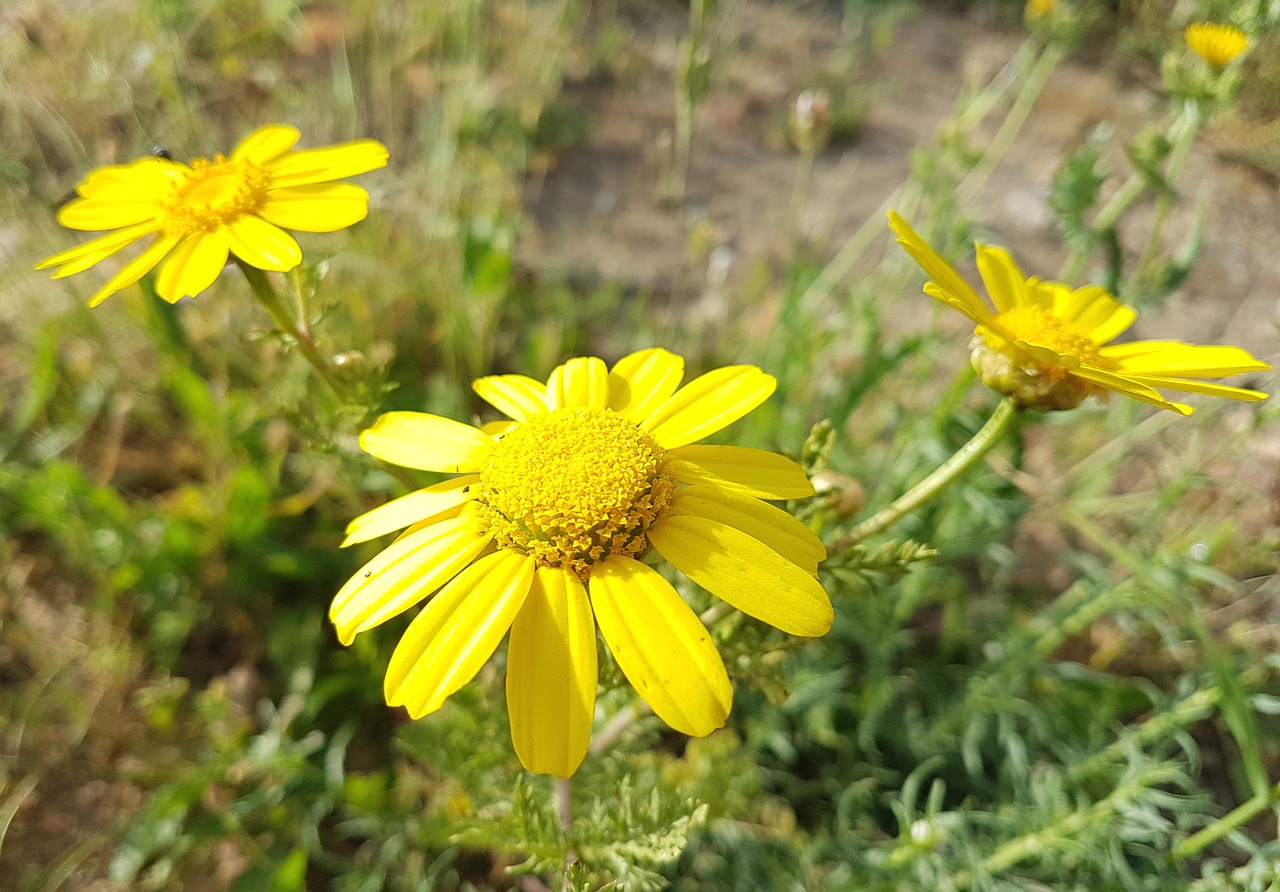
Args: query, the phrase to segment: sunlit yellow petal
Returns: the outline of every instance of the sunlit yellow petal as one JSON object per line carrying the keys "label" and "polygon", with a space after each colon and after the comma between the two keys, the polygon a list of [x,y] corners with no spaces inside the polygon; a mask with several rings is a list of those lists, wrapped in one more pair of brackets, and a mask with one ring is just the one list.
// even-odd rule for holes
{"label": "sunlit yellow petal", "polygon": [[1197,393],[1251,402],[1266,400],[1269,395],[1265,392],[1234,386],[1174,377],[1135,375],[1125,375],[1126,379],[1153,387],[1189,393]]}
{"label": "sunlit yellow petal", "polygon": [[381,414],[372,427],[360,434],[360,447],[377,458],[395,465],[445,473],[475,472],[493,447],[493,439],[470,425],[430,414],[404,411]]}
{"label": "sunlit yellow petal", "polygon": [[274,184],[278,186],[301,186],[327,182],[367,172],[384,167],[388,159],[388,149],[382,144],[369,138],[325,147],[292,152],[277,159],[268,166]]}
{"label": "sunlit yellow petal", "polygon": [[1028,302],[1026,279],[1009,253],[1003,248],[978,244],[976,248],[976,259],[979,272],[996,309],[1001,312]]}
{"label": "sunlit yellow petal", "polygon": [[302,251],[295,239],[277,226],[251,215],[245,215],[226,225],[226,231],[230,250],[250,265],[262,270],[287,271],[297,266],[302,260]]}
{"label": "sunlit yellow petal", "polygon": [[448,480],[392,500],[357,517],[347,527],[343,547],[372,539],[434,517],[475,498],[478,475],[467,475]]}
{"label": "sunlit yellow petal", "polygon": [[177,238],[157,236],[147,248],[118,272],[91,297],[88,303],[90,307],[96,306],[113,294],[135,283],[154,268],[178,243]]}
{"label": "sunlit yellow petal", "polygon": [[171,194],[174,185],[190,172],[190,168],[185,165],[165,159],[146,157],[127,164],[109,166],[96,169],[77,187],[77,193],[82,197],[96,201],[135,201],[148,200],[160,202]]}
{"label": "sunlit yellow petal", "polygon": [[930,281],[923,286],[924,293],[954,309],[967,317],[976,324],[995,328],[995,315],[983,305],[973,305],[958,298],[934,282]]}
{"label": "sunlit yellow petal", "polygon": [[681,357],[661,348],[651,348],[635,352],[622,358],[614,365],[609,374],[609,407],[634,421],[641,422],[671,396],[677,389],[683,377],[685,360]]}
{"label": "sunlit yellow petal", "polygon": [[506,682],[506,692],[513,744],[520,761],[530,771],[564,777],[572,776],[582,762],[589,746],[598,679],[595,623],[586,590],[576,574],[561,568],[538,567],[529,594],[511,627]]}
{"label": "sunlit yellow petal", "polygon": [[173,303],[185,297],[194,297],[210,286],[226,265],[228,259],[229,245],[225,230],[220,229],[184,238],[174,249],[161,267],[156,282],[156,291],[165,300]]}
{"label": "sunlit yellow petal", "polygon": [[446,699],[474,677],[496,648],[524,604],[534,577],[533,558],[504,549],[476,561],[441,590],[412,621],[391,657],[383,689],[389,706],[405,706],[412,718],[419,718],[439,708]]}
{"label": "sunlit yellow petal", "polygon": [[1233,346],[1195,345],[1174,341],[1139,341],[1130,343],[1104,347],[1100,352],[1102,356],[1116,363],[1117,370],[1124,374],[1167,376],[1223,377],[1242,373],[1269,370],[1271,365],[1255,358],[1245,350]]}
{"label": "sunlit yellow petal", "polygon": [[891,228],[897,236],[898,242],[938,286],[965,307],[965,314],[977,320],[990,312],[983,301],[962,277],[915,232],[901,216],[891,209],[888,213]]}
{"label": "sunlit yellow petal", "polygon": [[250,134],[239,143],[232,153],[231,158],[237,161],[250,161],[263,166],[289,151],[299,140],[301,135],[297,128],[287,125],[274,124],[261,127]]}
{"label": "sunlit yellow petal", "polygon": [[257,211],[257,215],[271,223],[290,230],[309,232],[328,232],[340,230],[364,219],[368,212],[368,193],[362,187],[346,183],[332,183],[321,185],[300,186],[271,191]]}
{"label": "sunlit yellow petal", "polygon": [[1086,366],[1082,366],[1072,371],[1073,376],[1098,384],[1104,388],[1159,407],[1172,410],[1184,415],[1189,415],[1194,410],[1183,404],[1170,402],[1149,386],[1125,376],[1109,371]]}
{"label": "sunlit yellow petal", "polygon": [[629,558],[614,555],[593,568],[589,582],[590,597],[599,628],[620,669],[655,714],[677,731],[696,737],[704,736],[724,725],[732,705],[732,690],[723,662],[705,627],[669,583],[650,567]]}
{"label": "sunlit yellow petal", "polygon": [[82,244],[53,255],[39,262],[34,268],[40,271],[57,265],[63,267],[55,273],[55,278],[73,274],[84,270],[155,231],[154,225],[144,223],[100,236]]}
{"label": "sunlit yellow petal", "polygon": [[[773,549],[779,555],[812,575],[816,574],[819,563],[826,558],[825,546],[812,530],[787,512],[759,500],[713,484],[701,484],[683,488],[676,493],[669,508],[668,517],[684,515],[712,520],[735,528]],[[668,523],[664,518],[658,525]]]}
{"label": "sunlit yellow petal", "polygon": [[663,464],[675,473],[679,482],[687,484],[712,483],[755,497],[770,499],[797,499],[813,496],[814,489],[803,469],[796,463],[781,455],[747,447],[704,445],[687,445],[667,452]]}
{"label": "sunlit yellow petal", "polygon": [[474,560],[488,547],[490,536],[481,533],[473,513],[464,514],[427,525],[398,539],[375,557],[344,585],[332,603],[329,614],[342,644],[348,644],[361,632],[372,628],[412,607],[444,584]]}
{"label": "sunlit yellow petal", "polygon": [[491,437],[498,438],[505,434],[518,425],[518,422],[507,420],[498,420],[484,423],[481,427],[482,432]]}
{"label": "sunlit yellow petal", "polygon": [[820,636],[830,630],[834,616],[831,602],[817,579],[750,535],[723,522],[707,517],[671,514],[659,520],[650,530],[650,540],[662,556],[680,571],[713,594],[740,610],[789,634],[801,636]]}
{"label": "sunlit yellow petal", "polygon": [[643,422],[643,426],[664,449],[673,449],[701,440],[740,419],[768,399],[776,387],[776,380],[755,366],[726,366],[704,374],[680,389]]}
{"label": "sunlit yellow petal", "polygon": [[607,368],[603,360],[596,357],[575,357],[553,370],[546,385],[546,401],[552,408],[573,407],[604,408],[608,405],[609,389]]}
{"label": "sunlit yellow petal", "polygon": [[155,201],[143,198],[139,200],[110,200],[74,199],[64,205],[59,211],[57,217],[59,223],[68,228],[80,230],[107,230],[153,222],[161,210]]}
{"label": "sunlit yellow petal", "polygon": [[494,375],[473,380],[473,389],[478,395],[507,416],[517,421],[523,421],[535,415],[545,414],[549,409],[546,399],[546,385],[532,378],[521,375]]}

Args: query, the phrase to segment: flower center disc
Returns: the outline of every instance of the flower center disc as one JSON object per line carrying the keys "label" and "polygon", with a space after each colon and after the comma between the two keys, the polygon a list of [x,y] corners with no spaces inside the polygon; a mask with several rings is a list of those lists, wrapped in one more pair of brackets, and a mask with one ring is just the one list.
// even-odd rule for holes
{"label": "flower center disc", "polygon": [[219,154],[212,162],[205,159],[196,159],[189,174],[176,188],[166,207],[170,217],[168,229],[170,234],[182,236],[215,229],[259,208],[264,201],[271,177],[265,170],[249,162],[227,160]]}
{"label": "flower center disc", "polygon": [[616,554],[637,558],[648,550],[647,530],[666,510],[675,491],[674,476],[659,468],[663,450],[649,434],[609,409],[575,407],[556,410],[521,423],[498,442],[480,473],[478,501],[481,517],[500,547],[512,547],[534,556],[539,565],[570,568],[585,580],[592,564]]}
{"label": "flower center disc", "polygon": [[[1005,330],[1016,339],[1048,348],[1061,355],[1074,357],[1082,363],[1098,365],[1100,358],[1098,345],[1077,327],[1054,316],[1043,308],[1032,305],[1023,305],[1001,312],[997,318]],[[983,329],[982,336],[988,346],[996,350],[1008,350],[1008,345],[1002,338]]]}

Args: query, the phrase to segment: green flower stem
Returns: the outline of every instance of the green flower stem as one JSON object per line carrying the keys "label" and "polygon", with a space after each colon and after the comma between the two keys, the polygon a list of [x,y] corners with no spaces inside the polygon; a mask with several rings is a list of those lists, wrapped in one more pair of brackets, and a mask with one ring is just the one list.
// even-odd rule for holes
{"label": "green flower stem", "polygon": [[1280,804],[1280,783],[1253,797],[1223,817],[1184,840],[1173,849],[1173,857],[1179,861],[1195,855],[1224,836],[1246,824],[1264,811]]}
{"label": "green flower stem", "polygon": [[955,190],[960,202],[963,205],[975,200],[991,175],[1007,153],[1029,116],[1033,106],[1041,94],[1049,78],[1066,55],[1066,50],[1054,42],[1046,47],[1030,71],[1005,119],[987,147],[978,163]]}
{"label": "green flower stem", "polygon": [[341,387],[330,365],[320,354],[305,322],[293,318],[263,271],[236,258],[236,262],[240,267],[254,294],[270,314],[277,325],[297,343],[298,347],[317,373],[335,394],[342,396]]}
{"label": "green flower stem", "polygon": [[[1171,127],[1171,148],[1164,174],[1165,182],[1171,186],[1179,178],[1195,138],[1206,118],[1197,102],[1187,102],[1182,113]],[[1148,264],[1160,245],[1163,229],[1173,205],[1175,195],[1166,190],[1161,193],[1157,201],[1156,216],[1145,247],[1136,268],[1139,272]]]}
{"label": "green flower stem", "polygon": [[[1172,184],[1180,174],[1195,138],[1204,120],[1199,104],[1189,103],[1182,113],[1171,124],[1167,133],[1171,146],[1164,177],[1166,182]],[[1130,174],[1108,201],[1097,213],[1090,228],[1094,234],[1102,234],[1115,227],[1121,216],[1149,187],[1148,179],[1137,171]],[[1060,275],[1062,281],[1071,282],[1077,279],[1082,271],[1088,252],[1076,251],[1070,257],[1064,266]],[[1158,213],[1158,221],[1152,232],[1153,239],[1159,234],[1163,221],[1164,213]],[[1171,200],[1166,194],[1161,201],[1166,204]]]}
{"label": "green flower stem", "polygon": [[[568,834],[572,823],[571,800],[571,778],[560,778],[555,778],[554,793],[559,826],[562,835]],[[571,882],[569,871],[576,857],[572,849],[566,847],[563,858],[563,877],[562,888],[563,892],[570,892]]]}
{"label": "green flower stem", "polygon": [[891,504],[856,526],[829,549],[829,553],[838,554],[865,539],[890,527],[905,515],[928,502],[980,460],[999,440],[1009,427],[1019,408],[1011,399],[1006,398],[998,406],[986,423],[970,440],[926,478],[910,489]]}

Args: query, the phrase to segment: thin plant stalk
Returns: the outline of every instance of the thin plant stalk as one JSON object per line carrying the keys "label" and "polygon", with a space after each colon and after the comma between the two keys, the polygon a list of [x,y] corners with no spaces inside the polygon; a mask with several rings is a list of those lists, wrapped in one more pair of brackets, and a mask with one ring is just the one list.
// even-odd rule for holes
{"label": "thin plant stalk", "polygon": [[976,464],[1003,436],[1018,413],[1019,408],[1013,400],[1007,398],[1001,402],[981,429],[963,446],[933,472],[889,505],[855,527],[829,549],[829,553],[837,554],[848,549],[861,541],[890,527],[907,514],[927,503]]}
{"label": "thin plant stalk", "polygon": [[289,312],[280,296],[273,287],[263,271],[237,259],[237,263],[242,270],[255,296],[266,309],[280,328],[295,341],[302,353],[320,377],[336,395],[341,396],[342,390],[331,366],[319,352],[305,319],[297,321]]}
{"label": "thin plant stalk", "polygon": [[1044,50],[1031,69],[1007,115],[978,162],[957,188],[956,192],[961,204],[966,204],[977,198],[987,181],[1003,159],[1026,122],[1035,103],[1040,96],[1049,78],[1065,57],[1066,49],[1055,43],[1050,43]]}

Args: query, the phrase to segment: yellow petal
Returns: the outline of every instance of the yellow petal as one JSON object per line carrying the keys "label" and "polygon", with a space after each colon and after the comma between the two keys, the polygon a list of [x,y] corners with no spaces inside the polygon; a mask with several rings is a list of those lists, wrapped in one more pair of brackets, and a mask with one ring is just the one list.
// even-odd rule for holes
{"label": "yellow petal", "polygon": [[56,266],[62,267],[53,275],[56,279],[82,271],[155,231],[153,224],[140,224],[98,237],[82,244],[55,254],[39,262],[34,268],[40,270]]}
{"label": "yellow petal", "polygon": [[1124,375],[1128,379],[1148,386],[1190,393],[1197,393],[1240,400],[1248,402],[1255,402],[1267,399],[1269,395],[1262,391],[1215,383],[1172,377],[1137,375]]}
{"label": "yellow petal", "polygon": [[688,445],[670,451],[664,458],[664,466],[675,473],[678,481],[685,484],[712,483],[752,496],[769,499],[797,499],[814,495],[813,486],[800,466],[784,456],[762,450],[745,447],[705,445]]}
{"label": "yellow petal", "polygon": [[785,511],[754,498],[712,484],[700,484],[679,489],[671,502],[666,516],[688,516],[713,520],[741,531],[767,546],[784,558],[812,575],[816,575],[818,564],[827,557],[821,541],[810,528]]}
{"label": "yellow petal", "polygon": [[442,482],[395,499],[369,511],[354,519],[347,527],[343,547],[366,541],[423,521],[429,521],[435,516],[474,499],[479,476],[467,475]]}
{"label": "yellow petal", "polygon": [[664,449],[673,449],[701,440],[740,419],[768,399],[776,387],[776,379],[753,366],[731,366],[714,370],[695,379],[675,393],[641,424]]}
{"label": "yellow petal", "polygon": [[[934,282],[930,281],[923,286],[924,293],[949,306],[969,318],[976,324],[995,328],[995,315],[984,305],[975,306],[960,299]],[[1002,328],[999,333],[1004,334]]]}
{"label": "yellow petal", "polygon": [[939,287],[966,308],[964,312],[971,318],[981,318],[983,314],[990,315],[990,311],[978,295],[960,275],[918,235],[900,215],[891,210],[888,214],[891,228],[897,236],[897,241]]}
{"label": "yellow petal", "polygon": [[400,466],[445,473],[459,473],[476,472],[494,445],[493,439],[470,425],[430,414],[405,411],[383,413],[372,427],[361,433],[359,440],[361,449],[382,460]]}
{"label": "yellow petal", "polygon": [[494,438],[499,438],[518,425],[518,422],[509,420],[499,420],[484,423],[481,427],[482,432]]}
{"label": "yellow petal", "polygon": [[224,228],[183,238],[162,265],[156,281],[156,291],[164,300],[174,303],[185,297],[194,297],[209,287],[227,264],[229,247],[227,235]]}
{"label": "yellow petal", "polygon": [[488,547],[491,537],[481,533],[474,515],[465,513],[412,531],[388,546],[348,581],[334,598],[329,614],[342,644],[350,644],[357,634],[374,627],[412,607],[456,575]]}
{"label": "yellow petal", "polygon": [[364,173],[384,167],[388,159],[388,149],[375,140],[363,139],[331,146],[292,152],[272,162],[268,167],[274,186],[301,186],[326,182]]}
{"label": "yellow petal", "polygon": [[978,244],[976,248],[976,256],[979,272],[995,307],[1000,312],[1025,304],[1029,301],[1026,279],[1009,253],[1001,247],[989,246]]}
{"label": "yellow petal", "polygon": [[748,534],[712,518],[669,514],[660,519],[649,531],[650,541],[666,560],[705,589],[740,610],[789,634],[808,637],[823,635],[830,629],[834,616],[830,600],[817,579]]}
{"label": "yellow petal", "polygon": [[1127,376],[1089,366],[1082,366],[1072,370],[1071,375],[1097,384],[1104,388],[1156,406],[1186,415],[1191,415],[1194,409],[1184,404],[1170,402],[1152,388]]}
{"label": "yellow petal", "polygon": [[111,295],[135,283],[154,268],[179,242],[178,238],[157,236],[145,250],[121,269],[89,299],[88,306],[95,307]]}
{"label": "yellow petal", "polygon": [[296,127],[276,124],[260,127],[242,140],[233,151],[231,158],[238,161],[245,160],[264,165],[285,154],[300,140],[300,133]]}
{"label": "yellow petal", "polygon": [[473,381],[473,390],[483,399],[510,418],[523,422],[532,416],[544,414],[550,410],[546,401],[546,385],[532,378],[521,375],[497,375],[483,377]]}
{"label": "yellow petal", "polygon": [[67,202],[59,211],[57,217],[59,223],[68,228],[79,230],[110,230],[154,221],[161,210],[155,201],[146,198],[129,200],[98,200],[80,198]]}
{"label": "yellow petal", "polygon": [[655,570],[635,560],[615,555],[594,566],[589,581],[591,601],[599,628],[623,674],[655,713],[675,730],[696,737],[704,736],[724,725],[732,705],[732,689],[721,658],[707,630],[672,586]]}
{"label": "yellow petal", "polygon": [[581,764],[589,745],[598,680],[595,623],[586,590],[575,573],[561,568],[541,567],[536,571],[531,590],[512,626],[508,652],[506,692],[512,737],[517,755],[527,770],[569,778]]}
{"label": "yellow petal", "polygon": [[651,348],[632,353],[619,360],[609,373],[609,407],[618,413],[636,422],[642,421],[670,397],[678,388],[684,373],[684,358],[661,348]]}
{"label": "yellow petal", "polygon": [[384,691],[388,705],[406,707],[411,717],[416,719],[439,708],[447,698],[474,677],[494,651],[525,602],[534,578],[534,558],[505,548],[478,560],[456,577],[414,618],[392,655],[384,683]]}
{"label": "yellow petal", "polygon": [[296,240],[289,234],[273,224],[252,215],[246,215],[228,224],[226,228],[230,250],[250,265],[259,269],[284,272],[293,269],[302,261],[302,252]]}
{"label": "yellow petal", "polygon": [[143,200],[162,201],[172,193],[173,187],[190,174],[191,169],[185,165],[165,159],[146,157],[127,164],[107,166],[93,171],[77,188],[78,195],[97,201],[138,201]]}
{"label": "yellow petal", "polygon": [[596,357],[575,357],[553,370],[546,385],[547,404],[553,408],[572,407],[605,408],[609,401],[608,371],[604,361]]}
{"label": "yellow petal", "polygon": [[1139,341],[1105,347],[1099,352],[1103,357],[1115,361],[1119,373],[1161,376],[1223,377],[1248,372],[1269,370],[1273,366],[1256,358],[1244,350],[1235,346],[1195,345],[1174,341]]}
{"label": "yellow petal", "polygon": [[327,232],[338,231],[364,219],[368,212],[368,193],[362,187],[345,183],[302,186],[271,190],[256,214],[268,222],[290,230],[309,232]]}
{"label": "yellow petal", "polygon": [[1063,285],[1056,294],[1052,312],[1053,316],[1086,332],[1094,344],[1104,344],[1128,329],[1136,319],[1136,312],[1118,301],[1101,286],[1087,286],[1072,290]]}

